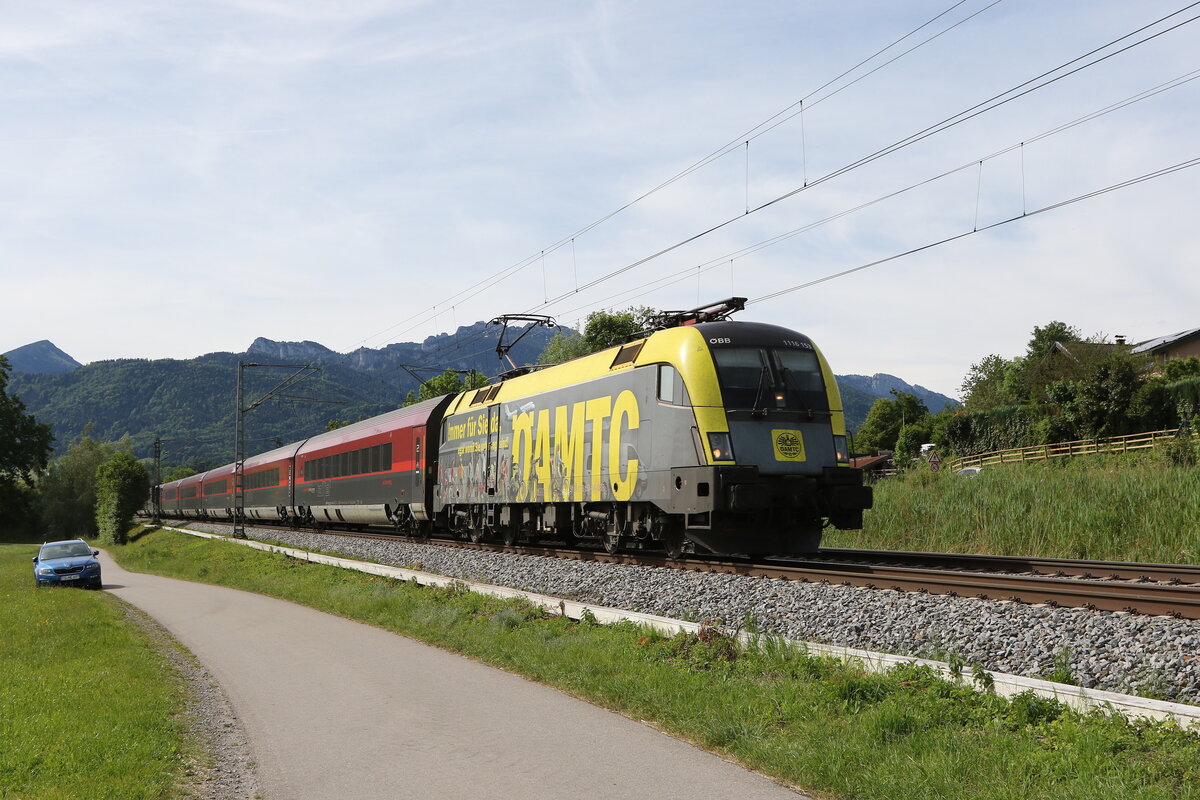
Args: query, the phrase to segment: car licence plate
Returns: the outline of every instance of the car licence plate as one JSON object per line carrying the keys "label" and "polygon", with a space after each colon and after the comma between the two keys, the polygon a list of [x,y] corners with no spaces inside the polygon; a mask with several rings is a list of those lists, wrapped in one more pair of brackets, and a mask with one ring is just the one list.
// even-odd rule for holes
{"label": "car licence plate", "polygon": [[77,580],[81,577],[76,574],[68,575],[61,576],[61,580],[67,581],[68,580]]}

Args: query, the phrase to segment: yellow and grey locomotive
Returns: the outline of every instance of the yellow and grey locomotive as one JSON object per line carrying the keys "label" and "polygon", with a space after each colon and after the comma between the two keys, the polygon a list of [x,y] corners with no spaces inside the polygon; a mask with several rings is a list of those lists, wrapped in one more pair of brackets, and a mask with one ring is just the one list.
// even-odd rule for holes
{"label": "yellow and grey locomotive", "polygon": [[801,553],[816,550],[826,521],[839,528],[860,528],[863,510],[870,507],[872,493],[849,463],[844,416],[837,384],[822,354],[807,337],[781,327],[758,323],[718,321],[666,328],[630,343],[458,395],[448,406],[441,428],[434,510],[451,530],[474,538],[495,537],[507,542],[547,538],[598,542],[611,550],[620,547],[661,547],[672,553],[694,547],[728,553]]}

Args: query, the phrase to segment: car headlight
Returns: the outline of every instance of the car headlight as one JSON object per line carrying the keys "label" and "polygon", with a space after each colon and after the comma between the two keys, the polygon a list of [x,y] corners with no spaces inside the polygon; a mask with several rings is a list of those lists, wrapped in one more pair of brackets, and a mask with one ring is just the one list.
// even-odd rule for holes
{"label": "car headlight", "polygon": [[708,434],[711,456],[713,461],[734,461],[734,455],[729,432],[714,432]]}
{"label": "car headlight", "polygon": [[54,574],[53,568],[49,567],[38,567],[38,575],[50,575]]}
{"label": "car headlight", "polygon": [[98,562],[93,562],[84,565],[84,571],[93,571],[99,569],[100,564],[99,566]]}
{"label": "car headlight", "polygon": [[848,438],[844,435],[834,435],[833,438],[837,463],[850,463],[848,445]]}

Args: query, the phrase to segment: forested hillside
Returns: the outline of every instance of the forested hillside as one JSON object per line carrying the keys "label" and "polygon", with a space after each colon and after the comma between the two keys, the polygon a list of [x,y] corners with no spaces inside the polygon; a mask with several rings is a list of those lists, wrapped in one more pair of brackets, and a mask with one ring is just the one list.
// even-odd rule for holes
{"label": "forested hillside", "polygon": [[[189,361],[163,360],[127,360],[96,362],[64,375],[21,375],[13,387],[39,419],[53,423],[56,452],[61,452],[91,424],[93,436],[102,441],[115,441],[128,433],[138,457],[152,455],[154,438],[163,438],[167,462],[202,466],[229,461],[233,452],[234,404],[238,355],[215,354]],[[322,402],[269,402],[246,417],[247,448],[257,451],[325,429],[329,419],[353,420],[396,408],[403,393],[399,387],[349,368],[333,365],[298,385],[292,393]],[[247,370],[247,400],[259,397],[289,373],[285,370]]]}

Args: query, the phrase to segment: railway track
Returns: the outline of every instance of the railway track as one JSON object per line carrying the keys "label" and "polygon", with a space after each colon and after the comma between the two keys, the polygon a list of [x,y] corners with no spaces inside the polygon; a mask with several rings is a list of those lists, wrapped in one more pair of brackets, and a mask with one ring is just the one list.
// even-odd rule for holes
{"label": "railway track", "polygon": [[[372,532],[322,531],[327,535],[398,540],[475,550],[669,568],[851,586],[1097,610],[1200,619],[1200,565],[1182,565],[868,550],[824,549],[812,557],[801,559],[754,559],[725,556],[689,556],[675,560],[661,554],[613,553],[562,546],[510,546],[454,540],[426,540]],[[262,531],[292,529],[276,526],[253,526]]]}

